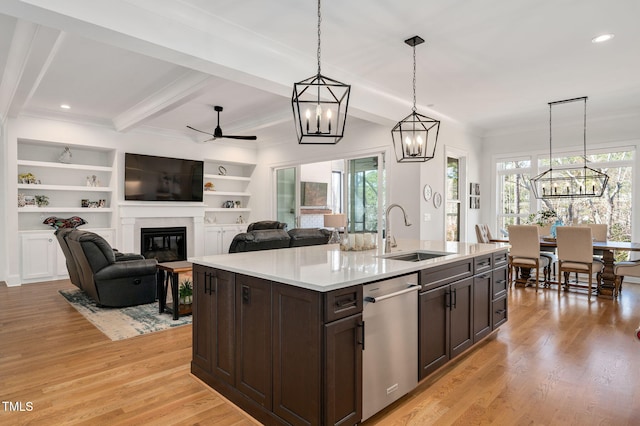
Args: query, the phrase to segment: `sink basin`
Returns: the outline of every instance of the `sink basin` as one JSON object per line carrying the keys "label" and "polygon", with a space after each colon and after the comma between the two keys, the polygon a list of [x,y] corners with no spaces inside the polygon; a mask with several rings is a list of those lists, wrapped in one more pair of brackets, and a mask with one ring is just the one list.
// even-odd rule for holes
{"label": "sink basin", "polygon": [[398,260],[410,262],[415,262],[446,256],[455,253],[440,252],[418,251],[408,252],[382,256],[384,259]]}

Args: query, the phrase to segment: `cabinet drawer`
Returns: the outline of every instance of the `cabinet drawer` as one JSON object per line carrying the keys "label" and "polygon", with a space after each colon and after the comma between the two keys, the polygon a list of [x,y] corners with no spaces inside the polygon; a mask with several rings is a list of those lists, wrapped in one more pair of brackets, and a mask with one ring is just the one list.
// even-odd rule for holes
{"label": "cabinet drawer", "polygon": [[328,323],[354,314],[361,313],[363,309],[363,290],[361,285],[359,285],[331,291],[325,294],[324,299],[324,322]]}
{"label": "cabinet drawer", "polygon": [[493,286],[492,295],[493,295],[492,299],[496,299],[503,296],[507,294],[508,278],[508,270],[506,266],[498,268],[493,271],[493,280],[492,284]]}
{"label": "cabinet drawer", "polygon": [[507,297],[503,295],[503,297],[493,301],[492,304],[492,313],[493,311],[492,320],[492,329],[496,330],[495,329],[507,321],[508,315]]}
{"label": "cabinet drawer", "polygon": [[420,284],[422,287],[421,291],[432,289],[469,277],[473,275],[473,259],[469,259],[427,269],[420,271]]}
{"label": "cabinet drawer", "polygon": [[474,258],[474,275],[484,273],[490,271],[492,268],[492,263],[493,255],[489,254],[490,255],[479,256]]}
{"label": "cabinet drawer", "polygon": [[505,249],[505,251],[498,252],[493,254],[493,266],[494,268],[498,268],[502,266],[506,266],[508,263],[508,253]]}

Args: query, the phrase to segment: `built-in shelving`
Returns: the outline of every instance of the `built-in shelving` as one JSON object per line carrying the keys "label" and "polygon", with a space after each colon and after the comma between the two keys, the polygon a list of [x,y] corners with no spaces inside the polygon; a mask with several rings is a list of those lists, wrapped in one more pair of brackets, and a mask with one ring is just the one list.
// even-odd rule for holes
{"label": "built-in shelving", "polygon": [[[16,207],[19,217],[18,227],[20,231],[44,230],[49,227],[43,223],[43,216],[59,214],[77,215],[91,223],[91,227],[97,229],[112,228],[113,224],[112,196],[115,191],[115,150],[95,147],[62,144],[57,142],[26,140],[18,140],[16,188],[21,199],[44,195],[48,198],[48,205],[40,207],[29,205]],[[59,160],[65,147],[69,147],[72,156],[63,162]],[[21,175],[29,173],[33,175],[31,183],[21,182]],[[101,203],[103,207],[96,208],[86,207],[87,203]]]}
{"label": "built-in shelving", "polygon": [[[225,225],[226,224],[236,224],[239,220],[244,221],[248,221],[251,210],[249,203],[252,194],[246,189],[251,181],[250,175],[253,172],[254,164],[244,164],[222,163],[211,161],[205,161],[205,171],[204,178],[205,184],[209,182],[214,185],[214,190],[204,190],[205,212],[205,221],[209,224]],[[222,206],[228,201],[231,201],[235,203],[239,203],[241,207],[235,208],[227,208]],[[228,173],[224,175],[210,172],[219,170],[219,166],[223,166]]]}

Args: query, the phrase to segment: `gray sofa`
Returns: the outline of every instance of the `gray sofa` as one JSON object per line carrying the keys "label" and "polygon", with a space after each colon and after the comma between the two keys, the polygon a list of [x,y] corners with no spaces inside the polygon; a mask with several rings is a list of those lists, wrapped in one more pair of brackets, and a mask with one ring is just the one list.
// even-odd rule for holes
{"label": "gray sofa", "polygon": [[71,282],[90,296],[99,306],[116,307],[132,306],[156,302],[156,267],[157,263],[155,259],[147,259],[137,254],[123,254],[114,249],[101,236],[88,231],[73,229],[59,229],[55,233],[64,255]]}
{"label": "gray sofa", "polygon": [[275,221],[263,221],[250,224],[246,233],[237,234],[234,238],[230,246],[229,253],[253,251],[324,244],[330,239],[331,231],[320,228],[296,228],[289,231],[286,230],[286,224]]}

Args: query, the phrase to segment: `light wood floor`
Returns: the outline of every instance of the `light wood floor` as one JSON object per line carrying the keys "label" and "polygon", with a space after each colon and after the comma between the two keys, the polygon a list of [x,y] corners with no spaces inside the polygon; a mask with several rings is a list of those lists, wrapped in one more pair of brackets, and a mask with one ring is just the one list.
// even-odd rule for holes
{"label": "light wood floor", "polygon": [[[574,425],[640,425],[640,343],[633,340],[633,332],[640,322],[640,285],[626,284],[619,302],[594,298],[589,303],[585,294],[570,292],[558,296],[556,290],[541,290],[537,295],[532,288],[515,288],[509,295],[509,320],[497,334],[422,382],[415,391],[365,423],[369,425],[481,424]],[[0,283],[0,400],[33,404],[33,411],[9,412],[0,404],[0,425],[31,424],[186,425],[190,424],[231,425],[255,424],[252,420],[189,374],[191,351],[191,327],[187,326],[116,342],[111,341],[76,312],[57,291],[72,286],[67,280],[8,288]]]}

